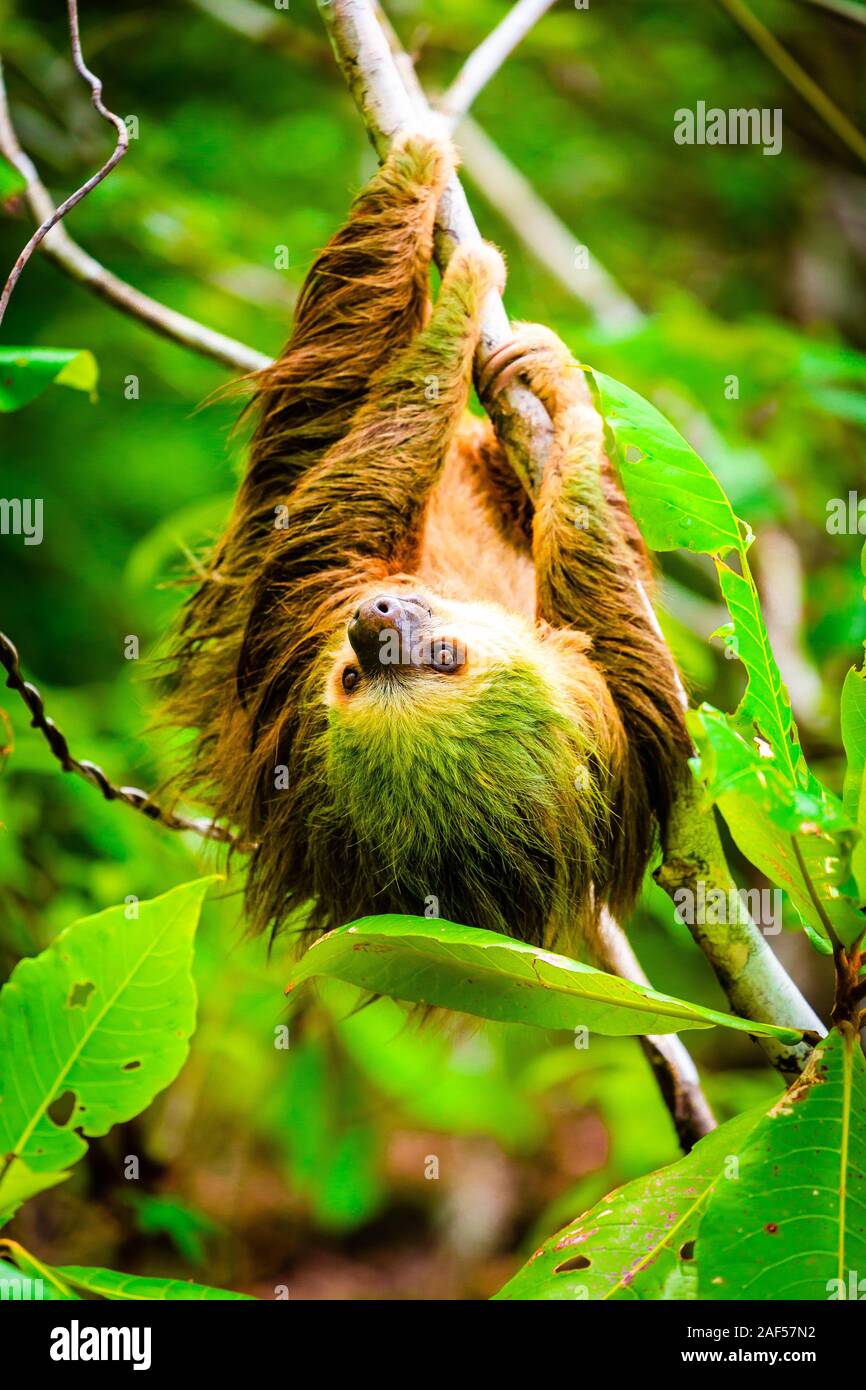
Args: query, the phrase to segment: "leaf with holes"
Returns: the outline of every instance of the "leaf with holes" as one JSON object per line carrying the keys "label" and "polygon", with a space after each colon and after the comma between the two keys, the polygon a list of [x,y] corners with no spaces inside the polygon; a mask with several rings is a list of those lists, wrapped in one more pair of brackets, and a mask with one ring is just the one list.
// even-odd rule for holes
{"label": "leaf with holes", "polygon": [[851,1028],[832,1032],[816,1049],[804,1073],[753,1129],[739,1155],[739,1180],[718,1186],[707,1206],[697,1245],[700,1298],[716,1300],[823,1300],[859,1297],[858,1280],[866,1274],[866,1065],[858,1037]]}
{"label": "leaf with holes", "polygon": [[376,994],[450,1009],[500,1021],[571,1030],[580,1025],[596,1033],[617,1036],[670,1032],[718,1025],[787,1042],[799,1040],[800,1031],[746,1020],[684,1001],[498,933],[428,918],[387,914],[368,918],[326,934],[311,946],[298,966],[286,993],[316,975],[334,976]]}
{"label": "leaf with holes", "polygon": [[496,1296],[497,1300],[649,1300],[678,1301],[696,1297],[693,1250],[703,1211],[713,1191],[727,1180],[726,1165],[764,1114],[762,1107],[746,1112],[713,1131],[678,1162],[637,1179],[608,1194],[600,1202],[546,1242]]}
{"label": "leaf with holes", "polygon": [[137,905],[137,918],[128,921],[126,906],[118,906],[72,924],[41,955],[20,961],[0,993],[0,1155],[13,1158],[0,1179],[0,1207],[6,1176],[14,1171],[14,1158],[21,1157],[33,1173],[60,1170],[77,1161],[87,1149],[83,1136],[98,1136],[140,1112],[174,1079],[184,1062],[195,1023],[196,997],[191,971],[194,935],[206,891],[215,880],[213,876],[180,886],[158,898]]}

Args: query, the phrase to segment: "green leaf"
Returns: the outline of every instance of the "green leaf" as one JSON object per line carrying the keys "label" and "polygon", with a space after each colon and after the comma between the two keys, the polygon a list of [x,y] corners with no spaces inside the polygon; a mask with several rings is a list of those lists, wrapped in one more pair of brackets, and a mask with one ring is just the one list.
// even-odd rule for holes
{"label": "green leaf", "polygon": [[739,706],[731,716],[713,711],[714,729],[692,726],[701,754],[695,768],[721,811],[738,846],[778,886],[789,890],[812,942],[824,952],[830,948],[829,924],[845,944],[851,944],[860,932],[859,897],[851,866],[854,826],[837,801],[807,768],[787,692],[771,649],[747,555],[752,533],[735,515],[719,483],[688,443],[655,407],[617,381],[589,370],[590,383],[604,421],[606,445],[615,462],[636,521],[649,545],[658,551],[680,547],[714,556],[721,591],[732,620],[716,633],[725,641],[726,654],[742,661],[748,681]]}
{"label": "green leaf", "polygon": [[594,1032],[617,1036],[669,1032],[718,1025],[795,1042],[801,1032],[748,1021],[683,1001],[600,971],[571,959],[489,931],[421,917],[385,915],[366,918],[325,935],[310,947],[300,963],[286,992],[317,975],[334,976],[378,994],[447,1008],[495,1020],[570,1030],[582,1025]]}
{"label": "green leaf", "polygon": [[817,1047],[804,1073],[753,1129],[739,1156],[739,1180],[717,1186],[708,1204],[697,1243],[700,1298],[716,1300],[822,1300],[847,1297],[866,1271],[866,1233],[863,1216],[866,1205],[866,1065],[856,1033],[835,1031]]}
{"label": "green leaf", "polygon": [[847,762],[843,788],[843,805],[847,815],[860,831],[860,839],[854,848],[852,858],[852,869],[857,882],[861,904],[866,900],[866,776],[866,669],[852,669],[847,674],[841,695],[841,731]]}
{"label": "green leaf", "polygon": [[[142,1111],[175,1077],[185,1061],[195,1022],[196,999],[191,970],[194,931],[213,876],[180,886],[158,898],[137,905],[137,919],[128,920],[123,904],[71,925],[39,956],[20,961],[0,993],[0,1153],[21,1157],[33,1172],[62,1170],[82,1157],[87,1147],[82,1135],[98,1136]],[[59,1101],[66,1114],[48,1113]]]}
{"label": "green leaf", "polygon": [[26,180],[16,167],[7,161],[4,157],[0,156],[0,204],[4,203],[25,190],[27,186]]}
{"label": "green leaf", "polygon": [[763,1114],[762,1106],[735,1118],[712,1132],[678,1162],[637,1179],[612,1192],[561,1231],[549,1239],[495,1297],[499,1300],[682,1300],[696,1297],[696,1281],[692,1250],[704,1209],[714,1190],[724,1181],[726,1160],[737,1151]]}
{"label": "green leaf", "polygon": [[66,1180],[69,1174],[65,1172],[34,1173],[20,1159],[9,1165],[0,1185],[0,1227],[6,1224],[14,1215],[23,1203],[31,1197]]}
{"label": "green leaf", "polygon": [[741,546],[742,523],[738,521],[723,490],[714,475],[674,426],[649,402],[628,387],[597,371],[586,371],[605,427],[606,444],[610,455],[614,459],[632,511],[647,544],[656,552],[684,548],[702,553],[722,555]]}
{"label": "green leaf", "polygon": [[759,596],[745,560],[745,549],[740,558],[745,572],[740,574],[719,559],[716,564],[722,594],[734,625],[728,639],[729,648],[744,665],[747,676],[746,690],[731,722],[751,737],[756,734],[768,744],[774,757],[783,768],[792,786],[802,785],[808,775],[799,741],[788,694],[773,656],[760,608]]}
{"label": "green leaf", "polygon": [[85,392],[95,401],[99,366],[89,350],[28,347],[0,347],[0,412],[9,412],[25,406],[54,383]]}
{"label": "green leaf", "polygon": [[57,1267],[55,1272],[60,1278],[78,1289],[108,1300],[187,1301],[254,1301],[253,1296],[183,1280],[129,1275],[108,1269],[72,1265]]}
{"label": "green leaf", "polygon": [[804,787],[792,786],[785,769],[779,767],[775,759],[763,756],[754,740],[746,740],[732,728],[730,720],[706,704],[689,715],[689,727],[700,755],[701,773],[711,799],[720,807],[738,849],[773,882],[785,890],[809,929],[814,943],[826,952],[832,950],[827,924],[844,943],[851,944],[863,930],[863,919],[854,896],[850,872],[854,829],[840,802],[807,772]]}

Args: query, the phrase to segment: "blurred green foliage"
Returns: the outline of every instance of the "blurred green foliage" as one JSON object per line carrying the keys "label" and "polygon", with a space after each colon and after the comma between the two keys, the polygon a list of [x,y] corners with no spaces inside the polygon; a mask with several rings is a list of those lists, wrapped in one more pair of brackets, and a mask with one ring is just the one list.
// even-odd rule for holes
{"label": "blurred green foliage", "polygon": [[[866,637],[859,536],[828,533],[827,502],[862,486],[866,329],[863,169],[718,6],[625,0],[580,11],[560,0],[480,96],[474,114],[539,193],[647,314],[637,328],[604,332],[466,179],[482,230],[507,250],[511,315],[551,323],[582,359],[647,395],[692,439],[759,538],[752,553],[768,621],[811,765],[841,793],[840,688]],[[145,1116],[96,1141],[69,1181],[31,1201],[9,1230],[46,1259],[189,1277],[270,1296],[279,1284],[312,1297],[484,1296],[502,1285],[538,1240],[616,1185],[677,1157],[672,1127],[634,1042],[598,1038],[583,1052],[566,1036],[497,1025],[418,1024],[387,999],[359,1009],[353,989],[332,981],[289,1026],[289,1048],[280,1046],[290,941],[266,948],[243,938],[237,873],[207,905],[195,957],[201,1016],[187,1068]],[[171,772],[177,745],[154,725],[153,656],[183,597],[178,582],[228,509],[244,454],[224,371],[125,319],[37,257],[25,270],[2,329],[5,343],[91,350],[99,364],[99,398],[54,388],[0,423],[2,495],[44,498],[45,542],[0,536],[0,619],[76,754],[100,762],[115,780],[154,788]],[[109,268],[162,301],[265,352],[278,352],[305,271],[374,162],[331,56],[312,0],[293,0],[264,43],[243,37],[216,16],[250,11],[202,0],[136,6],[83,0],[81,22],[86,60],[103,77],[107,103],[139,123],[126,160],[69,218],[69,231]],[[0,979],[77,917],[134,896],[149,898],[212,867],[215,856],[191,838],[164,832],[60,772],[10,696],[3,703],[0,857]],[[63,7],[45,0],[0,1],[3,55],[15,128],[55,197],[62,198],[103,162],[111,143],[69,61]],[[676,553],[663,559],[663,622],[697,698],[733,710],[742,690],[742,671],[709,636],[724,618],[710,565]],[[797,0],[751,0],[764,21],[857,125],[864,126],[866,31]],[[400,0],[389,11],[429,90],[442,90],[506,8],[496,0]],[[650,884],[632,930],[639,953],[658,988],[720,1008],[722,996],[661,892]],[[674,145],[673,111],[696,104],[782,108],[784,152]],[[750,1042],[717,1031],[688,1038],[723,1119],[779,1090]],[[788,933],[774,943],[818,1006],[828,1003],[821,965]],[[0,264],[11,266],[30,230],[14,198],[0,212]],[[127,1154],[142,1156],[140,1183],[123,1179]],[[124,660],[124,638],[138,636],[143,659]]]}

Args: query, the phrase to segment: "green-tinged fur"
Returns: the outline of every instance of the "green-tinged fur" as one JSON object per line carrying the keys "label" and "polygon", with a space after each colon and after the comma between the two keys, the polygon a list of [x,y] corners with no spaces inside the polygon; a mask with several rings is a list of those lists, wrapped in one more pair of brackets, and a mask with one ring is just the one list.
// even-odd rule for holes
{"label": "green-tinged fur", "polygon": [[450,695],[448,709],[427,709],[412,693],[393,685],[366,719],[343,711],[331,711],[325,749],[330,814],[344,822],[345,839],[357,843],[360,852],[378,865],[382,895],[374,910],[417,912],[433,897],[439,915],[540,942],[577,915],[595,869],[608,810],[597,786],[599,771],[591,738],[573,721],[557,711],[537,672],[524,665],[491,670],[482,688]]}
{"label": "green-tinged fur", "polygon": [[[448,266],[431,316],[428,280],[435,210],[453,167],[448,145],[413,135],[400,141],[317,260],[301,293],[292,337],[277,362],[256,379],[258,417],[248,470],[229,526],[182,618],[169,705],[171,719],[198,732],[191,764],[177,780],[254,842],[245,897],[252,928],[278,927],[301,906],[310,930],[326,930],[375,911],[422,911],[434,897],[441,915],[545,944],[569,929],[588,940],[603,904],[623,913],[634,899],[688,755],[675,671],[640,592],[648,573],[634,527],[604,457],[598,420],[588,404],[582,377],[555,336],[527,325],[517,331],[518,368],[549,410],[555,438],[535,514],[489,425],[467,425],[466,406],[484,299],[504,275],[500,257],[489,246],[459,248]],[[382,593],[423,594],[433,632],[452,624],[470,652],[465,668],[443,675],[427,669],[398,670],[348,688],[340,681],[352,654],[346,628],[359,605]],[[496,659],[483,659],[491,634]]]}

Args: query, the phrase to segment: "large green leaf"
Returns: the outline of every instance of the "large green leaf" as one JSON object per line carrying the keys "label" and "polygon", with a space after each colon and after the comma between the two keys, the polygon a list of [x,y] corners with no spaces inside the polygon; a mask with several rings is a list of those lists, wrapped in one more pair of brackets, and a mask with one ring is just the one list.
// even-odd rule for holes
{"label": "large green leaf", "polygon": [[639,1178],[615,1190],[557,1234],[551,1237],[495,1297],[501,1300],[680,1300],[696,1297],[693,1247],[703,1211],[714,1189],[725,1180],[725,1163],[761,1119],[762,1109],[753,1109],[713,1131],[676,1163]]}
{"label": "large green leaf", "polygon": [[[620,383],[587,368],[590,385],[604,422],[606,445],[617,466],[630,506],[649,546],[660,551],[680,547],[713,556],[730,620],[717,634],[724,640],[728,654],[742,662],[748,680],[738,708],[730,716],[712,712],[716,725],[701,745],[696,768],[742,851],[779,886],[788,890],[815,946],[829,950],[828,924],[847,945],[860,933],[859,898],[851,867],[854,827],[837,800],[809,770],[801,748],[787,690],[773,656],[747,554],[753,539],[749,528],[736,517],[722,488],[691,446],[654,406]],[[801,835],[779,833],[781,823],[803,827]],[[721,723],[727,724],[728,737],[722,737]]]}
{"label": "large green leaf", "polygon": [[570,1030],[581,1025],[596,1033],[612,1035],[659,1034],[717,1024],[786,1041],[797,1041],[799,1031],[755,1023],[668,996],[559,955],[490,931],[416,916],[385,915],[366,918],[325,935],[310,947],[297,968],[287,992],[316,975],[334,976],[376,993],[503,1021]]}
{"label": "large green leaf", "polygon": [[859,829],[860,839],[853,850],[852,867],[858,885],[860,901],[866,902],[866,687],[866,669],[851,669],[846,676],[841,697],[841,730],[847,761],[843,790],[843,804],[846,814]]}
{"label": "large green leaf", "polygon": [[[0,1154],[21,1157],[34,1173],[60,1170],[77,1161],[87,1149],[82,1135],[97,1136],[140,1112],[178,1073],[186,1057],[195,1022],[196,996],[191,972],[193,940],[205,894],[214,877],[182,885],[156,899],[137,904],[137,919],[127,920],[127,907],[117,906],[69,926],[41,955],[20,961],[0,993]],[[68,1101],[63,1115],[49,1113],[57,1101]]]}
{"label": "large green leaf", "polygon": [[243,1300],[256,1301],[250,1295],[176,1279],[128,1275],[108,1269],[73,1265],[56,1267],[55,1272],[62,1280],[77,1289],[108,1300],[183,1301]]}
{"label": "large green leaf", "polygon": [[741,527],[721,486],[705,463],[672,424],[649,402],[628,387],[599,372],[588,371],[588,379],[605,426],[606,445],[617,466],[632,511],[648,545],[657,552],[683,548],[702,553],[722,555],[741,545]]}
{"label": "large green leaf", "polygon": [[753,1129],[739,1155],[739,1180],[717,1185],[707,1205],[697,1244],[700,1298],[718,1300],[820,1300],[850,1296],[849,1290],[866,1272],[866,1066],[857,1033],[834,1031],[817,1047],[804,1073]]}
{"label": "large green leaf", "polygon": [[37,397],[53,383],[85,392],[94,400],[98,378],[98,367],[93,355],[89,350],[30,347],[14,347],[2,346],[0,350],[0,413],[19,409]]}

